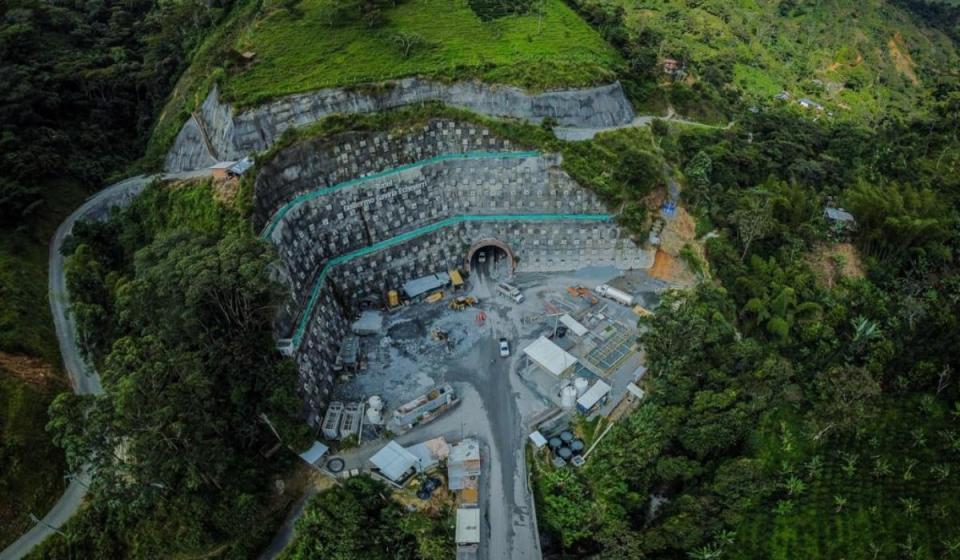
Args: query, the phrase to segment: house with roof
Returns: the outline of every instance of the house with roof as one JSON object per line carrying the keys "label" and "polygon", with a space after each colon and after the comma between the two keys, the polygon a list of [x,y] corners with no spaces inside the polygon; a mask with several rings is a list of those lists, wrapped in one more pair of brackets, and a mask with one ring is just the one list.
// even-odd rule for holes
{"label": "house with roof", "polygon": [[448,485],[451,490],[460,490],[477,487],[481,471],[480,445],[477,439],[467,438],[451,446],[447,462]]}
{"label": "house with roof", "polygon": [[843,208],[829,207],[824,208],[824,216],[830,228],[830,235],[833,237],[843,237],[847,235],[856,228],[856,222],[854,216]]}
{"label": "house with roof", "polygon": [[369,459],[370,471],[394,486],[401,487],[417,473],[419,461],[418,457],[396,442],[392,440]]}
{"label": "house with roof", "polygon": [[798,100],[798,104],[802,107],[806,109],[814,109],[818,111],[823,111],[824,107],[820,104],[808,98],[802,98]]}

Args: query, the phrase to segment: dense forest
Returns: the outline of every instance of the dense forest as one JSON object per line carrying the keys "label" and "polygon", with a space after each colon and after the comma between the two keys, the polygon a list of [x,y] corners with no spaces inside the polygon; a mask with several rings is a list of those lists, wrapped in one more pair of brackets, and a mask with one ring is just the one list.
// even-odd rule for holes
{"label": "dense forest", "polygon": [[190,53],[232,5],[232,0],[165,2],[149,0],[89,2],[71,1],[50,3],[36,0],[14,0],[0,5],[0,122],[4,123],[0,144],[0,219],[5,229],[21,224],[42,205],[44,183],[67,176],[86,191],[100,185],[107,176],[120,170],[142,156],[154,120],[181,72],[186,68]]}
{"label": "dense forest", "polygon": [[[687,183],[682,196],[698,218],[698,232],[718,231],[707,242],[707,276],[696,290],[668,295],[640,338],[649,356],[648,396],[635,414],[614,428],[583,471],[560,470],[541,473],[539,488],[541,527],[554,535],[556,547],[576,556],[598,553],[607,558],[954,558],[959,551],[960,381],[960,271],[956,259],[960,218],[960,141],[960,96],[953,92],[938,101],[928,116],[911,121],[889,120],[878,130],[806,120],[787,110],[754,114],[733,130],[720,132],[656,127],[668,158],[683,168]],[[824,218],[823,208],[831,204],[845,207],[858,219],[851,252],[843,234]]]}
{"label": "dense forest", "polygon": [[345,559],[394,560],[446,560],[456,555],[449,512],[438,517],[432,517],[424,512],[404,510],[402,506],[391,498],[391,492],[384,484],[366,476],[352,478],[311,498],[296,526],[296,537],[280,556],[280,560]]}
{"label": "dense forest", "polygon": [[62,491],[66,468],[62,451],[55,449],[44,430],[47,407],[57,393],[69,388],[61,370],[59,351],[47,300],[47,260],[50,237],[61,220],[110,177],[128,170],[142,155],[153,123],[197,45],[232,10],[232,1],[66,1],[11,0],[0,3],[0,358],[0,492],[0,543],[7,544],[32,525],[28,514],[46,511]]}
{"label": "dense forest", "polygon": [[60,559],[67,551],[88,558],[156,558],[185,553],[198,554],[216,550],[225,557],[247,558],[272,535],[277,515],[282,515],[290,497],[270,498],[270,483],[299,459],[291,452],[307,442],[306,426],[299,420],[300,402],[295,393],[296,367],[273,351],[272,319],[281,291],[269,277],[274,253],[251,234],[235,199],[219,199],[208,181],[182,185],[155,185],[107,222],[80,222],[63,251],[69,254],[66,271],[81,343],[100,374],[106,392],[100,396],[61,395],[52,403],[49,429],[66,453],[71,469],[93,469],[92,499],[64,529],[64,539],[49,539],[36,556]]}

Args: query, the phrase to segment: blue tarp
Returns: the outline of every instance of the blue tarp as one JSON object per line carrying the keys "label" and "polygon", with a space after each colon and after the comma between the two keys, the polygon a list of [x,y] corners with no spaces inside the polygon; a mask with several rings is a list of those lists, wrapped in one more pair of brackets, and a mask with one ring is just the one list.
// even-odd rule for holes
{"label": "blue tarp", "polygon": [[408,281],[403,285],[403,289],[409,299],[413,299],[432,291],[447,286],[450,282],[449,274],[445,272],[437,273]]}

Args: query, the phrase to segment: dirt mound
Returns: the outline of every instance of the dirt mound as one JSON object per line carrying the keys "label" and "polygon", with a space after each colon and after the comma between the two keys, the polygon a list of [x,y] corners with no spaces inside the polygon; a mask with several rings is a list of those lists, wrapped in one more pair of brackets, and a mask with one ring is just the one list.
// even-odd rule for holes
{"label": "dirt mound", "polygon": [[821,285],[829,289],[835,286],[841,278],[862,278],[865,273],[864,268],[856,249],[851,243],[838,243],[828,244],[824,243],[819,245],[807,255],[805,259]]}
{"label": "dirt mound", "polygon": [[660,248],[664,251],[675,257],[679,255],[685,245],[695,245],[696,227],[695,221],[683,207],[677,206],[675,216],[671,219],[666,221],[665,226],[660,235],[661,241]]}
{"label": "dirt mound", "polygon": [[908,77],[915,86],[920,82],[915,71],[916,64],[911,58],[907,49],[904,45],[904,40],[902,34],[898,31],[888,42],[888,48],[890,56],[898,72]]}
{"label": "dirt mound", "polygon": [[63,384],[63,379],[50,364],[41,359],[21,355],[17,355],[0,352],[0,376],[4,372],[33,386],[46,390]]}
{"label": "dirt mound", "polygon": [[655,255],[654,263],[648,273],[652,277],[672,283],[677,284],[692,284],[697,280],[685,264],[679,259],[660,249],[658,249]]}

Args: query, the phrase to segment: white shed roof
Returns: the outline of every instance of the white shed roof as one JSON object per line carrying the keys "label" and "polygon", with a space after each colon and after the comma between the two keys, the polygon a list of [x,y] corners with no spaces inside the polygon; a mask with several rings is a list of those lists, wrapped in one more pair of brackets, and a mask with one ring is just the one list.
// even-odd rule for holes
{"label": "white shed roof", "polygon": [[588,332],[588,329],[568,314],[565,314],[560,317],[560,322],[564,324],[571,331],[578,336],[582,336]]}
{"label": "white shed roof", "polygon": [[542,434],[539,430],[532,432],[529,436],[530,439],[537,448],[541,448],[547,444],[547,440]]}
{"label": "white shed roof", "polygon": [[577,359],[545,337],[541,335],[538,339],[524,349],[524,353],[540,366],[556,376],[559,376],[568,369],[577,363]]}
{"label": "white shed roof", "polygon": [[456,544],[478,544],[480,541],[480,508],[460,508],[457,510],[456,525]]}
{"label": "white shed roof", "polygon": [[611,386],[601,380],[597,380],[577,401],[577,405],[585,410],[589,410],[595,406],[605,395],[611,391]]}
{"label": "white shed roof", "polygon": [[371,458],[370,461],[384,476],[394,481],[400,480],[407,471],[416,465],[418,460],[416,456],[411,453],[395,441],[391,441]]}
{"label": "white shed roof", "polygon": [[307,450],[299,455],[304,461],[311,465],[315,465],[329,450],[329,447],[318,441],[314,441],[313,445]]}

